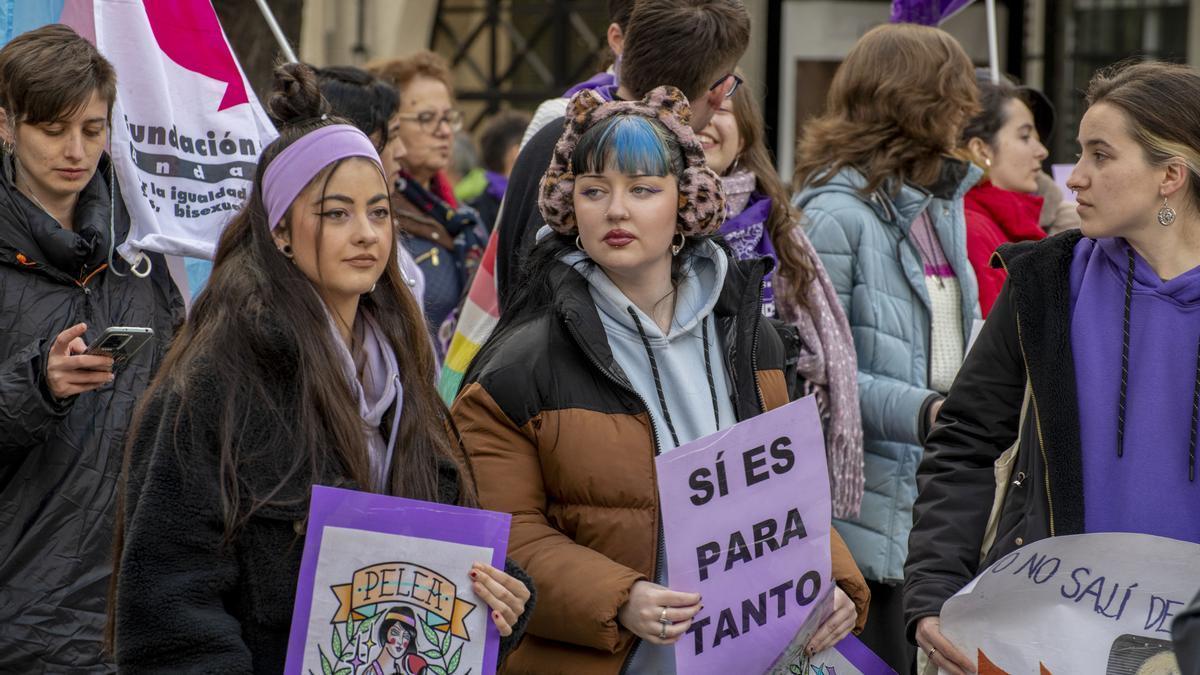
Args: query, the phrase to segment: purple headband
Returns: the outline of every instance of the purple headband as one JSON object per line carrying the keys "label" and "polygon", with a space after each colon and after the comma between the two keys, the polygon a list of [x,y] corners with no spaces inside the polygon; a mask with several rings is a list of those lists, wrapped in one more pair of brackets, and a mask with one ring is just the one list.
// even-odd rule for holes
{"label": "purple headband", "polygon": [[364,157],[373,161],[382,171],[383,167],[377,151],[367,136],[358,128],[343,124],[324,126],[305,135],[281,152],[266,169],[263,179],[263,200],[267,210],[271,231],[275,230],[291,204],[314,177],[324,168],[337,161],[351,157]]}

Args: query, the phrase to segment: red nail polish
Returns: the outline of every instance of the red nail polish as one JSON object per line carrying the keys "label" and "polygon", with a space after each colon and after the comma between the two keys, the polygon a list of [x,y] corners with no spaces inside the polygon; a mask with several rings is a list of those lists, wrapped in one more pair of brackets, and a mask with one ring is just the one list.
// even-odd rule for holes
{"label": "red nail polish", "polygon": [[469,576],[473,579],[477,578],[477,574],[476,572],[472,570],[473,571],[469,572]]}

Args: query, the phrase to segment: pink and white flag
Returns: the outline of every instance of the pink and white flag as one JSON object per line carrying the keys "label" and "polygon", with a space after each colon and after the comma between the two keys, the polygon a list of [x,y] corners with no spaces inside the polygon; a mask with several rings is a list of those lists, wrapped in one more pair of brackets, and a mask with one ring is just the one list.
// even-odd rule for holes
{"label": "pink and white flag", "polygon": [[118,93],[113,113],[111,151],[126,205],[132,217],[132,233],[118,250],[135,268],[143,250],[192,257],[211,258],[221,231],[249,195],[261,150],[278,135],[258,101],[233,53],[209,0],[93,0],[96,47],[114,64],[118,78]]}

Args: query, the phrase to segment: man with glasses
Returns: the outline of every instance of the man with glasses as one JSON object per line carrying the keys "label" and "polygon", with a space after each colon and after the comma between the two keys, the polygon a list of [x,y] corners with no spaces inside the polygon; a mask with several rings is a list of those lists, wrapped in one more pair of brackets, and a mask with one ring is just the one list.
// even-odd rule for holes
{"label": "man with glasses", "polygon": [[[732,73],[749,42],[750,28],[749,16],[741,0],[639,0],[634,7],[625,38],[618,86],[608,95],[625,100],[638,100],[655,87],[669,85],[678,88],[688,97],[692,112],[691,126],[697,131],[704,128],[726,97],[731,95],[742,80]],[[538,184],[548,165],[555,145],[563,130],[562,118],[543,127],[530,141],[517,159],[495,230],[499,237],[496,264],[496,280],[502,312],[519,278],[520,262],[532,247],[537,230],[544,224],[537,206]]]}

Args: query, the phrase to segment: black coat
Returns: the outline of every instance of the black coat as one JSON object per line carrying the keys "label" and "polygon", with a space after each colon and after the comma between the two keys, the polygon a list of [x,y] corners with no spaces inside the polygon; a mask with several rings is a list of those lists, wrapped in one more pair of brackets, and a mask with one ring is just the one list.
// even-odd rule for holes
{"label": "black coat", "polygon": [[[1007,268],[1009,276],[980,334],[960,370],[925,445],[925,455],[918,472],[918,491],[904,580],[904,612],[910,641],[920,618],[939,614],[942,604],[990,564],[1019,547],[1046,537],[1083,533],[1082,460],[1074,362],[1071,350],[1069,312],[1070,298],[1069,275],[1072,253],[1082,234],[1074,230],[1042,241],[1005,244],[992,261]],[[979,553],[995,493],[994,461],[1020,437],[1020,446],[999,521],[995,543],[981,562]],[[1023,428],[1017,429],[1027,376],[1032,384],[1033,402]]]}
{"label": "black coat", "polygon": [[[117,661],[122,673],[281,673],[284,668],[312,484],[306,468],[285,483],[273,503],[256,510],[230,543],[223,543],[225,527],[220,491],[218,417],[227,403],[216,373],[194,366],[186,400],[174,388],[162,387],[149,400],[132,440],[124,516],[125,532],[118,583],[116,647]],[[261,378],[273,400],[236,402],[231,408],[241,416],[234,423],[243,460],[237,471],[244,488],[261,495],[280,483],[297,442],[290,421],[298,409],[296,372],[300,366],[298,352],[279,328],[285,317],[246,313],[238,324],[260,332],[255,344],[254,368],[243,376]],[[457,468],[448,459],[439,464],[439,502],[458,503],[460,484]],[[501,641],[501,658],[518,643],[534,603],[532,596],[512,635]],[[318,484],[355,489],[337,466],[327,466]],[[525,574],[509,564],[506,571],[533,587]]]}
{"label": "black coat", "polygon": [[521,276],[525,260],[535,243],[538,230],[545,224],[538,205],[540,180],[548,168],[557,142],[564,130],[566,118],[559,118],[548,123],[533,136],[520,152],[509,177],[504,206],[500,211],[493,230],[498,238],[495,273],[499,304],[502,314],[512,299]]}
{"label": "black coat", "polygon": [[[13,187],[9,158],[0,156],[0,304],[0,672],[109,672],[112,668],[101,656],[115,501],[124,437],[138,396],[145,390],[183,314],[183,303],[161,255],[150,255],[153,267],[148,278],[133,277],[123,259],[114,261],[122,276],[105,267],[111,245],[110,220],[118,243],[128,236],[129,220],[119,192],[109,193],[109,158],[102,158],[96,174],[80,195],[74,217],[74,232],[65,229]],[[80,322],[88,323],[85,342],[92,342],[108,326],[150,327],[157,339],[137,354],[108,386],[58,402],[47,390],[45,369],[48,351],[58,333]]]}

